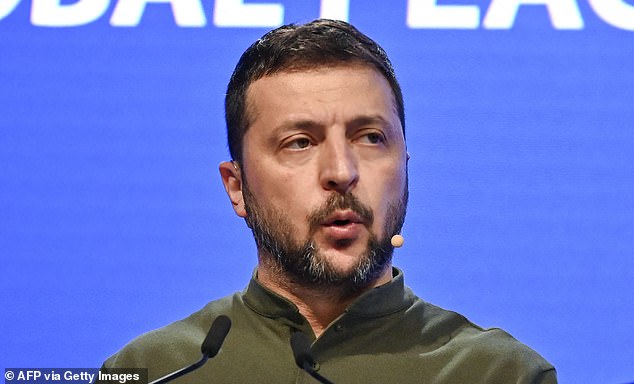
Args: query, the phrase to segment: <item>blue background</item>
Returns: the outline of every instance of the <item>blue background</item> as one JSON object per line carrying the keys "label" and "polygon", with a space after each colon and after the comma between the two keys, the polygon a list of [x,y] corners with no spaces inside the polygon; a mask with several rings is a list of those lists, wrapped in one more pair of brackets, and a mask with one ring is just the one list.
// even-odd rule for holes
{"label": "blue background", "polygon": [[[120,28],[108,23],[114,4],[97,20],[83,26],[54,28],[33,26],[30,21],[31,1],[25,0],[0,22],[0,363],[5,367],[97,367],[134,336],[182,318],[212,300],[245,288],[257,260],[249,228],[233,212],[221,184],[216,165],[227,158],[223,112],[224,91],[231,72],[242,51],[268,28],[222,28],[212,24],[212,3],[204,3],[208,24],[200,29],[176,26],[169,5],[149,4],[138,27]],[[406,282],[425,300],[462,313],[483,327],[502,327],[556,365],[561,383],[620,383],[634,380],[634,289],[634,32],[616,28],[601,20],[587,3],[578,2],[586,26],[575,31],[554,29],[544,6],[523,6],[510,30],[413,29],[406,26],[406,2],[352,2],[349,21],[383,45],[392,59],[404,90],[410,163],[410,203],[404,233],[406,245],[395,252],[395,264],[405,270]],[[319,16],[318,1],[285,2],[284,22],[306,21]],[[453,4],[478,4],[486,11],[487,1],[457,1]]]}

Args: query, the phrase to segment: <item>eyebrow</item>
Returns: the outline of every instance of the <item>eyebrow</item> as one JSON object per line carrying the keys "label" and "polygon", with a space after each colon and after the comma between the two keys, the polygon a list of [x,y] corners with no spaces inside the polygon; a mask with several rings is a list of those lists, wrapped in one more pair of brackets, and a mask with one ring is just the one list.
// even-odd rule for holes
{"label": "eyebrow", "polygon": [[[392,123],[381,115],[359,115],[346,122],[346,128],[356,128],[368,125],[378,125],[387,128],[394,128]],[[292,119],[279,125],[275,130],[279,132],[289,129],[300,129],[311,130],[324,127],[324,124],[310,119],[304,119],[292,120]]]}
{"label": "eyebrow", "polygon": [[348,127],[357,128],[366,125],[379,125],[385,128],[394,128],[392,123],[381,115],[362,115],[357,117],[356,117],[347,123]]}

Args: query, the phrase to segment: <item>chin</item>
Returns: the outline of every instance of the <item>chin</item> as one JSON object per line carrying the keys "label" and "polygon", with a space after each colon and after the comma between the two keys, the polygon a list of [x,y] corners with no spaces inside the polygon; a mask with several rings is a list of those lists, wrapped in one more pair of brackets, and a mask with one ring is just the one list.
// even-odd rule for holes
{"label": "chin", "polygon": [[335,272],[341,276],[346,276],[353,275],[356,271],[360,264],[362,264],[367,253],[367,249],[363,248],[358,250],[356,249],[352,250],[348,249],[344,250],[332,250],[320,253],[321,255],[331,271]]}
{"label": "chin", "polygon": [[332,265],[338,269],[351,269],[355,267],[364,256],[368,254],[367,243],[363,246],[357,246],[339,247],[328,249],[320,248],[321,253],[326,260]]}

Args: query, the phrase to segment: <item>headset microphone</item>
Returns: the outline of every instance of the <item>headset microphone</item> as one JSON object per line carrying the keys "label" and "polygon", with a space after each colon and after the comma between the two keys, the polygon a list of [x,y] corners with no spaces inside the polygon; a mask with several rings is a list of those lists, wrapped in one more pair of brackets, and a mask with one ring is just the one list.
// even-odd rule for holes
{"label": "headset microphone", "polygon": [[402,235],[398,234],[392,236],[391,241],[392,246],[396,248],[400,248],[404,243],[404,239]]}

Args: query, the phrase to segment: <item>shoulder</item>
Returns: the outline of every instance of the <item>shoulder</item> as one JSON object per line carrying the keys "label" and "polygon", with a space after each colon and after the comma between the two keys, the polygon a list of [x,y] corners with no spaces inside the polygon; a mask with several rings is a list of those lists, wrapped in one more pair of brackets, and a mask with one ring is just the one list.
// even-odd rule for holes
{"label": "shoulder", "polygon": [[131,368],[138,367],[149,368],[150,372],[158,370],[170,370],[169,366],[178,368],[182,365],[188,364],[200,358],[200,347],[212,322],[218,315],[230,313],[233,301],[240,298],[238,293],[209,303],[200,310],[183,319],[170,324],[164,327],[142,334],[131,341],[118,352],[107,359],[104,363],[104,368]]}
{"label": "shoulder", "polygon": [[[495,379],[499,381],[502,378],[514,379],[518,382],[555,382],[555,370],[553,366],[534,350],[522,343],[506,332],[498,328],[482,329],[474,325],[467,328],[453,339],[452,348],[463,352],[457,354],[456,363],[469,367],[480,367],[481,374],[486,377],[486,382],[491,382]],[[510,381],[505,379],[504,383]]]}
{"label": "shoulder", "polygon": [[496,328],[485,329],[475,324],[459,313],[446,310],[417,298],[415,305],[422,312],[423,324],[422,334],[426,340],[433,341],[433,353],[444,357],[445,362],[456,372],[468,372],[472,374],[477,372],[479,377],[483,377],[485,382],[556,382],[554,367],[534,350],[519,341],[502,329]]}

